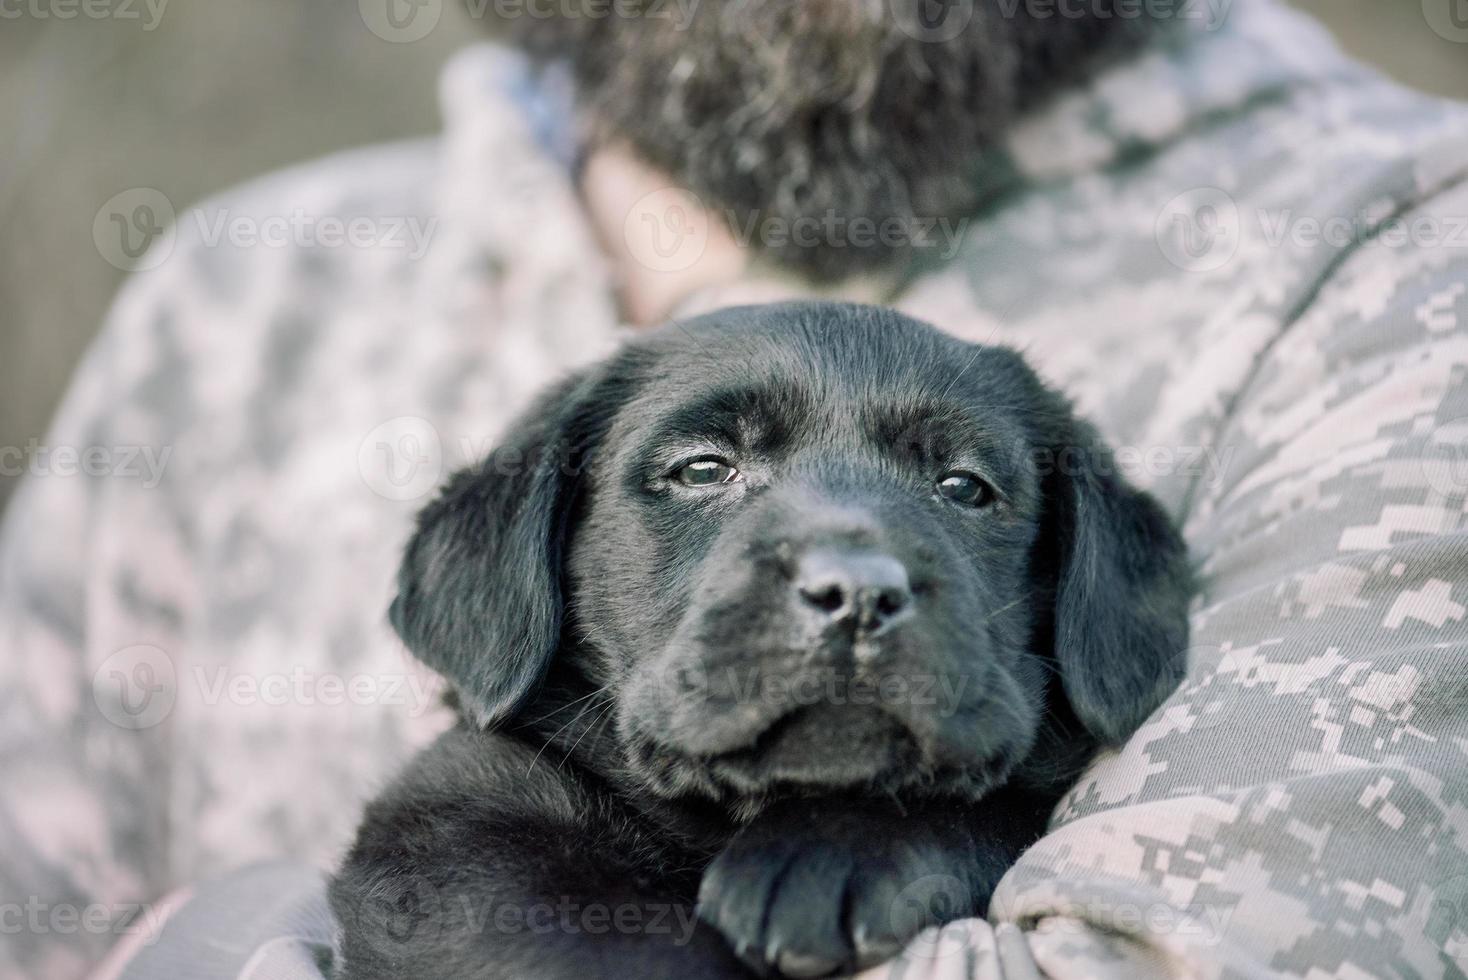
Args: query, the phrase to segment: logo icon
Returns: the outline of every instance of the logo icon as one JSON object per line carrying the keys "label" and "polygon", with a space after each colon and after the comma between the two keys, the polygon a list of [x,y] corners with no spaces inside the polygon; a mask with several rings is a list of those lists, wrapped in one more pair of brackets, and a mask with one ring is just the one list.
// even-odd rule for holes
{"label": "logo icon", "polygon": [[1237,205],[1227,193],[1218,188],[1204,187],[1188,191],[1170,200],[1158,216],[1154,229],[1156,241],[1164,257],[1184,271],[1205,272],[1217,270],[1233,259],[1240,245],[1241,223]]}
{"label": "logo icon", "polygon": [[157,267],[167,260],[174,247],[176,236],[174,206],[163,193],[153,188],[140,187],[125,190],[113,196],[95,214],[93,226],[93,239],[100,255],[111,265],[126,272],[141,271]]}
{"label": "logo icon", "polygon": [[1181,692],[1195,717],[1192,730],[1204,731],[1229,724],[1235,717],[1241,704],[1250,694],[1245,682],[1247,666],[1245,657],[1232,650],[1226,651],[1216,646],[1193,646],[1186,652],[1185,659],[1192,674],[1198,678],[1197,683],[1186,682]]}
{"label": "logo icon", "polygon": [[1458,417],[1436,425],[1428,436],[1420,458],[1420,465],[1424,482],[1434,491],[1445,496],[1461,496],[1468,492],[1468,417]]}
{"label": "logo icon", "polygon": [[444,457],[441,439],[435,427],[425,419],[413,416],[402,416],[383,423],[372,430],[358,447],[358,469],[363,480],[371,490],[386,499],[397,501],[409,501],[421,498],[437,486],[443,469]]}
{"label": "logo icon", "polygon": [[1424,932],[1440,949],[1451,951],[1461,951],[1468,948],[1468,875],[1459,875],[1447,879],[1435,885],[1432,891],[1431,903]]}
{"label": "logo icon", "polygon": [[94,672],[92,686],[94,701],[102,715],[112,724],[127,730],[143,730],[157,725],[169,715],[175,703],[177,690],[175,666],[167,653],[156,646],[140,644],[121,649],[108,656]]}
{"label": "logo icon", "polygon": [[1468,43],[1468,0],[1422,0],[1423,15],[1430,28],[1438,35],[1446,40],[1457,43]]}
{"label": "logo icon", "polygon": [[404,874],[385,877],[374,891],[360,897],[355,912],[360,927],[358,933],[378,952],[392,958],[411,957],[414,952],[431,948],[443,929],[444,901],[437,886],[425,876],[409,872]]}
{"label": "logo icon", "polygon": [[437,25],[442,13],[442,0],[358,0],[359,12],[364,23],[375,36],[392,43],[411,43],[426,37]]}
{"label": "logo icon", "polygon": [[952,40],[962,33],[971,22],[974,11],[974,0],[889,0],[889,10],[901,30],[910,37],[921,42],[939,43]]}
{"label": "logo icon", "polygon": [[890,911],[894,935],[915,935],[903,955],[918,960],[932,960],[953,953],[951,937],[946,949],[941,932],[934,928],[974,914],[971,904],[971,893],[956,876],[938,874],[921,877],[904,887],[893,900]]}
{"label": "logo icon", "polygon": [[700,200],[690,192],[672,187],[657,190],[643,196],[632,205],[624,221],[624,240],[633,259],[650,271],[668,273],[686,270],[696,263],[707,247],[710,230],[710,219]]}

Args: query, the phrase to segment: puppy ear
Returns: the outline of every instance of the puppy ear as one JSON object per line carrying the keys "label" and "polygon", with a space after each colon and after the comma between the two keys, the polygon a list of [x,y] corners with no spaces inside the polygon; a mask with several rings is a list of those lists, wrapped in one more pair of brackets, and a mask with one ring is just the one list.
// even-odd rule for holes
{"label": "puppy ear", "polygon": [[1079,721],[1104,744],[1123,743],[1182,680],[1186,669],[1187,613],[1193,586],[1185,545],[1160,505],[1149,495],[1129,486],[1117,475],[1112,456],[1088,423],[1071,422],[1071,436],[1057,452],[1052,501],[1056,499],[1059,556],[1054,615],[1054,643],[1063,689]]}
{"label": "puppy ear", "polygon": [[390,621],[411,652],[454,683],[462,710],[484,727],[499,725],[515,714],[537,688],[559,643],[563,613],[562,562],[568,524],[581,470],[589,459],[599,422],[589,416],[594,381],[585,375],[572,377],[541,397],[510,429],[503,443],[481,463],[454,475],[436,499],[422,511],[399,571],[399,591],[389,610]]}

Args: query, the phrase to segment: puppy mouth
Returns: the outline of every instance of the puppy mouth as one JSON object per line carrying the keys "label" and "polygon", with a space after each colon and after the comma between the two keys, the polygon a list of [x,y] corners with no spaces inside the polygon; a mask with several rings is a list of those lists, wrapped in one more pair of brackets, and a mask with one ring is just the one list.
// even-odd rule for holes
{"label": "puppy mouth", "polygon": [[898,719],[879,709],[865,706],[817,704],[795,709],[774,721],[746,746],[706,757],[705,764],[713,780],[741,794],[767,792],[775,786],[840,788],[877,782],[892,773],[914,770],[923,756],[914,735]]}
{"label": "puppy mouth", "polygon": [[768,801],[782,797],[816,796],[850,791],[905,795],[977,799],[1008,778],[1028,748],[1029,738],[1018,731],[981,740],[982,744],[962,746],[960,752],[929,739],[894,715],[876,707],[821,703],[795,709],[781,716],[737,747],[703,751],[634,729],[628,741],[629,761],[647,789],[668,800],[699,798],[714,801],[747,819]]}

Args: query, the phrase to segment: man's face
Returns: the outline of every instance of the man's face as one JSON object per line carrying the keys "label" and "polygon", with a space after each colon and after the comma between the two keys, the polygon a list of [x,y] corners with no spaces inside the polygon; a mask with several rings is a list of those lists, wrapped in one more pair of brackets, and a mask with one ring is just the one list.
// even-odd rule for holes
{"label": "man's face", "polygon": [[555,5],[553,16],[514,18],[509,28],[529,50],[543,57],[569,59],[593,143],[623,143],[699,197],[756,248],[816,278],[831,279],[917,257],[924,221],[966,214],[997,187],[985,174],[987,158],[1016,114],[1073,76],[1113,39],[1141,36],[1138,19],[1110,16],[1110,0],[1078,6],[1077,16],[1035,18],[1024,3],[958,0],[647,0],[613,5],[605,16],[589,17],[584,4]]}

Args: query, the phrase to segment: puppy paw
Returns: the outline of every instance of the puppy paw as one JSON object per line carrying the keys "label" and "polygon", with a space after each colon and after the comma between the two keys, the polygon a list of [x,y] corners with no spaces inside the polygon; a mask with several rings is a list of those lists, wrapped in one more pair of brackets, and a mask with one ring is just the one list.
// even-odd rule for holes
{"label": "puppy paw", "polygon": [[737,837],[704,873],[699,896],[699,915],[725,936],[741,959],[762,972],[794,977],[817,977],[864,968],[892,958],[923,928],[973,914],[975,902],[970,888],[954,875],[962,859],[927,841],[905,839],[900,826],[845,827],[834,833],[791,833],[778,827],[755,825]]}

